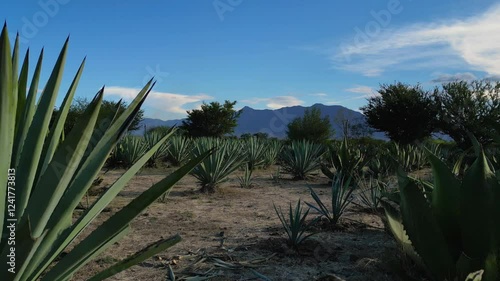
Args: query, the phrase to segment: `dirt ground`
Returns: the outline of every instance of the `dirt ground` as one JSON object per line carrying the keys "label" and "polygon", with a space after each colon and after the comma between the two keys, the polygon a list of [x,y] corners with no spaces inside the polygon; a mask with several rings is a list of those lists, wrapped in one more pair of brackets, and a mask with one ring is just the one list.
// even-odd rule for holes
{"label": "dirt ground", "polygon": [[[77,273],[74,280],[83,280],[161,238],[166,238],[178,233],[182,236],[182,241],[168,250],[140,264],[118,274],[107,280],[167,280],[168,264],[172,268],[178,280],[189,277],[212,277],[208,279],[191,279],[199,280],[400,280],[393,272],[394,264],[398,262],[397,245],[385,230],[380,216],[358,206],[352,206],[336,229],[320,228],[297,252],[290,250],[286,244],[285,233],[272,205],[288,208],[289,201],[294,204],[299,200],[313,202],[306,186],[312,186],[328,206],[330,190],[325,176],[318,175],[307,181],[294,181],[285,175],[279,181],[271,177],[278,167],[271,168],[254,172],[254,186],[250,188],[240,188],[237,176],[243,173],[239,171],[231,176],[228,182],[224,183],[215,194],[200,194],[195,178],[191,176],[184,177],[174,188],[165,203],[156,202],[132,222],[132,232]],[[146,169],[132,179],[126,187],[104,212],[97,218],[82,237],[86,236],[96,226],[153,184],[162,178],[173,169]],[[97,190],[110,185],[123,171],[106,172]],[[221,244],[221,231],[224,239]],[[313,220],[314,213],[308,217]]]}

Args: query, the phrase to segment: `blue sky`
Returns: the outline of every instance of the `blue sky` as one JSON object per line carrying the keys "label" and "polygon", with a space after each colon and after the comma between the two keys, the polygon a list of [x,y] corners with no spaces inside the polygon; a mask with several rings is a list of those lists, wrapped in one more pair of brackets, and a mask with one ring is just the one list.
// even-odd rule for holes
{"label": "blue sky", "polygon": [[500,4],[489,0],[447,0],[443,1],[415,0],[340,1],[322,0],[224,0],[190,1],[183,0],[143,1],[115,0],[99,1],[53,0],[25,1],[5,0],[0,2],[0,17],[6,19],[13,40],[16,30],[22,35],[22,49],[30,48],[33,66],[40,48],[45,47],[44,69],[46,78],[66,37],[70,35],[69,55],[60,100],[83,58],[87,55],[87,62],[77,95],[90,98],[105,84],[107,98],[131,100],[145,82],[154,75],[158,83],[145,104],[146,116],[165,120],[184,117],[186,110],[197,108],[202,102],[238,100],[238,107],[249,106],[260,109],[297,105],[309,106],[315,103],[338,104],[357,110],[366,103],[366,98],[375,94],[380,84],[401,81],[430,88],[452,79],[500,78]]}

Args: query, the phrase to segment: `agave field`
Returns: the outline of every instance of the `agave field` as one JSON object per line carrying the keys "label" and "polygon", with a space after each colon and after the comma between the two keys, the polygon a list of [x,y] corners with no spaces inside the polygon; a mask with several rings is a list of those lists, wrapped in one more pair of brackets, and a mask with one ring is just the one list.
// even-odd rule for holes
{"label": "agave field", "polygon": [[[153,80],[147,83],[127,109],[104,127],[96,122],[105,89],[99,90],[83,117],[71,132],[63,132],[64,122],[84,66],[83,62],[66,94],[55,123],[49,124],[61,82],[68,41],[64,46],[46,85],[39,86],[43,52],[39,57],[33,76],[28,78],[29,54],[21,62],[17,40],[12,46],[5,26],[0,39],[0,87],[2,171],[13,171],[0,174],[0,182],[5,188],[0,193],[2,208],[2,280],[335,280],[500,280],[500,179],[498,149],[485,149],[472,139],[475,147],[464,151],[450,144],[442,145],[430,140],[422,144],[405,146],[383,141],[347,139],[318,143],[261,138],[191,138],[180,134],[175,130],[147,132],[144,136],[129,136],[126,129],[154,85]],[[16,239],[14,261],[8,257],[13,253],[10,236]],[[13,191],[15,195],[15,213],[9,206]],[[16,220],[13,228],[7,227],[11,213]],[[37,100],[36,93],[39,88],[45,89]]]}

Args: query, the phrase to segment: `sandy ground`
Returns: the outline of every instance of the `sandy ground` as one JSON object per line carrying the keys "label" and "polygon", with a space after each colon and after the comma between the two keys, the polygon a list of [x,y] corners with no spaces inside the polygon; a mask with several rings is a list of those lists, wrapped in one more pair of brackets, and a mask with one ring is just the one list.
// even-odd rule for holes
{"label": "sandy ground", "polygon": [[[290,250],[286,243],[285,235],[272,204],[288,208],[289,201],[295,204],[298,200],[313,202],[306,185],[312,186],[328,206],[330,189],[324,176],[318,175],[307,181],[294,181],[285,175],[278,181],[271,177],[278,167],[272,167],[266,170],[257,170],[254,174],[254,186],[250,188],[240,188],[237,176],[243,174],[239,170],[214,194],[203,194],[198,192],[199,188],[194,177],[188,175],[175,186],[165,203],[156,202],[133,221],[131,233],[77,273],[74,280],[83,280],[161,238],[166,238],[178,233],[184,238],[180,243],[166,251],[140,264],[118,274],[107,280],[167,280],[168,264],[172,268],[178,280],[191,276],[214,276],[210,280],[266,280],[260,274],[272,280],[342,280],[389,280],[399,280],[392,270],[398,261],[397,246],[385,229],[380,216],[358,206],[351,206],[337,228],[318,227],[315,234],[297,252]],[[82,237],[86,235],[99,224],[154,183],[162,179],[171,169],[143,170],[133,178],[105,212],[96,219]],[[108,171],[98,189],[108,186],[124,171]],[[221,246],[220,232],[225,236]]]}

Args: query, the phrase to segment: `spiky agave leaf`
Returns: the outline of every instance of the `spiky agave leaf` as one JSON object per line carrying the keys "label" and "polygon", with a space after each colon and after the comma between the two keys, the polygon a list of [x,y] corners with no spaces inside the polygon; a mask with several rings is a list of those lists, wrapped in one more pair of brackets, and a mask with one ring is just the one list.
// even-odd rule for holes
{"label": "spiky agave leaf", "polygon": [[264,165],[265,161],[264,154],[266,150],[266,145],[264,141],[256,137],[251,137],[242,141],[244,149],[246,155],[247,167],[252,171],[257,168]]}
{"label": "spiky agave leaf", "polygon": [[[168,131],[164,132],[155,131],[151,131],[145,134],[144,137],[144,143],[147,149],[149,149],[155,145],[161,138],[175,130],[175,128],[173,128]],[[158,161],[159,161],[167,156],[170,143],[169,142],[165,142],[153,155],[148,162],[148,166],[156,166]]]}
{"label": "spiky agave leaf", "polygon": [[439,280],[453,280],[456,273],[455,262],[453,255],[448,246],[448,244],[438,221],[434,215],[430,205],[422,192],[418,187],[416,182],[407,177],[401,169],[398,173],[398,178],[401,200],[401,212],[404,226],[413,245],[426,267],[435,278]]}
{"label": "spiky agave leaf", "polygon": [[[7,30],[5,25],[0,37],[0,123],[2,127],[2,133],[0,137],[0,151],[3,156],[0,167],[15,169],[18,174],[16,178],[16,215],[18,219],[15,233],[17,238],[23,241],[16,249],[16,274],[6,274],[3,280],[37,280],[43,272],[45,280],[67,280],[82,266],[123,236],[127,232],[130,221],[208,155],[211,151],[201,155],[141,195],[139,203],[135,200],[97,228],[95,234],[86,238],[69,253],[70,257],[50,267],[57,257],[88,225],[95,217],[125,185],[126,181],[139,170],[139,165],[126,172],[113,188],[113,192],[103,194],[103,200],[98,200],[81,222],[73,223],[72,218],[73,212],[99,172],[110,152],[129,126],[153,86],[152,81],[148,82],[128,108],[105,126],[95,126],[103,95],[103,90],[99,91],[73,130],[61,141],[60,136],[64,114],[57,118],[51,130],[49,124],[61,80],[68,41],[66,41],[37,105],[35,102],[41,66],[41,55],[26,97],[28,58],[24,60],[20,76],[16,74],[18,67],[18,44],[13,55],[11,56]],[[63,103],[63,112],[71,100],[79,77],[83,68],[83,63],[76,75]],[[3,258],[7,256],[10,248],[7,244],[6,228],[2,227],[3,234],[0,244]],[[168,139],[168,135],[147,152],[147,157],[138,161],[142,166],[153,153]],[[4,209],[0,223],[4,223],[6,212],[5,200],[1,200],[0,206]],[[0,173],[0,183],[7,187],[7,178],[5,173]],[[4,260],[0,266],[3,273],[7,273],[7,264]],[[0,190],[0,197],[5,198],[9,189]],[[12,145],[15,138],[16,146]]]}
{"label": "spiky agave leaf", "polygon": [[169,140],[168,155],[168,159],[174,166],[178,166],[183,164],[189,160],[191,156],[191,153],[193,141],[189,138],[182,136],[174,136]]}
{"label": "spiky agave leaf", "polygon": [[320,159],[324,152],[324,148],[321,144],[316,144],[306,140],[302,140],[300,141],[293,141],[289,147],[285,147],[282,152],[280,158],[281,158],[284,171],[291,174],[296,179],[305,179],[313,172],[320,169]]}
{"label": "spiky agave leaf", "polygon": [[138,136],[127,135],[120,141],[116,148],[115,155],[115,161],[121,166],[128,168],[140,158],[145,152],[147,148],[147,144],[145,143],[143,138]]}
{"label": "spiky agave leaf", "polygon": [[278,140],[267,140],[267,144],[264,150],[264,156],[263,154],[264,160],[263,167],[266,168],[270,166],[275,164],[281,151],[283,147],[283,144]]}
{"label": "spiky agave leaf", "polygon": [[[469,257],[486,262],[490,256],[497,255],[500,251],[500,229],[498,216],[500,213],[500,208],[498,203],[500,199],[500,184],[495,174],[491,171],[486,157],[483,151],[480,151],[480,155],[468,170],[464,176],[460,193],[460,225],[462,236],[463,251]],[[476,268],[473,270],[485,269],[484,280],[492,280],[486,277],[491,276],[490,270],[499,271],[498,264],[494,267],[494,262],[490,262],[490,268]]]}
{"label": "spiky agave leaf", "polygon": [[214,192],[219,185],[227,180],[229,175],[242,166],[245,162],[245,156],[240,154],[242,147],[240,142],[236,140],[226,140],[211,138],[198,138],[192,153],[195,158],[198,155],[202,152],[216,147],[217,151],[208,157],[192,171],[192,175],[197,178],[202,190],[206,192]]}
{"label": "spiky agave leaf", "polygon": [[299,200],[294,208],[292,208],[292,204],[290,202],[288,215],[289,219],[287,220],[285,215],[281,209],[281,207],[278,207],[273,203],[274,208],[277,215],[288,237],[288,241],[290,245],[294,248],[296,248],[306,240],[306,239],[315,234],[315,233],[306,234],[317,221],[318,217],[307,224],[306,219],[309,213],[309,208],[304,212],[301,205],[301,201]]}

